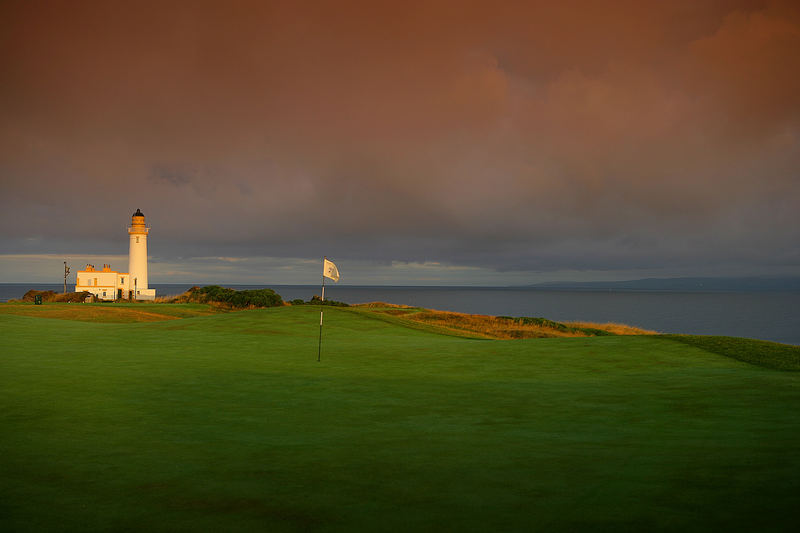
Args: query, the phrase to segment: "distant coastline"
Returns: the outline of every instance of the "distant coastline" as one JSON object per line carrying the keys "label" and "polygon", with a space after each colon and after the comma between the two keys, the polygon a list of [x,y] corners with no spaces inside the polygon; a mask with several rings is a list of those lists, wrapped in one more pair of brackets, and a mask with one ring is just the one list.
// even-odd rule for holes
{"label": "distant coastline", "polygon": [[731,291],[735,292],[750,291],[800,291],[800,276],[766,277],[751,276],[730,278],[720,277],[649,278],[621,281],[599,281],[579,282],[575,281],[553,282],[546,282],[523,286],[526,288],[548,290],[585,290],[590,291],[599,290],[664,291],[695,291],[702,292]]}

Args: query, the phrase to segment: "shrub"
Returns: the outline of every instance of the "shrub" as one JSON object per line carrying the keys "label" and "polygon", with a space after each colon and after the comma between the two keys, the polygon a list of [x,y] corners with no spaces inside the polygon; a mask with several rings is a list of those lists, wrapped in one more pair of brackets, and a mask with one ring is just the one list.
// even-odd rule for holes
{"label": "shrub", "polygon": [[313,305],[321,305],[343,307],[349,307],[348,303],[325,299],[324,302],[318,295],[314,295],[306,304]]}
{"label": "shrub", "polygon": [[22,300],[24,302],[33,302],[36,295],[41,295],[43,302],[74,303],[81,303],[85,302],[87,297],[93,302],[101,301],[91,293],[87,291],[64,293],[57,293],[51,290],[44,291],[36,290],[29,290],[23,295]]}
{"label": "shrub", "polygon": [[186,294],[186,300],[201,303],[216,303],[230,306],[236,308],[258,308],[282,306],[283,302],[281,296],[271,289],[237,290],[226,288],[216,285],[201,287],[192,287]]}

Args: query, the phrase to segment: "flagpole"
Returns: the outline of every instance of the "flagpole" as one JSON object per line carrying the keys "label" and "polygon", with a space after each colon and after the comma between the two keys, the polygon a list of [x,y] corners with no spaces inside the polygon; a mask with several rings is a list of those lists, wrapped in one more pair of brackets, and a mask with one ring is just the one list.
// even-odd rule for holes
{"label": "flagpole", "polygon": [[324,303],[324,296],[325,264],[326,256],[324,256],[323,266],[322,283],[322,289],[320,317],[319,341],[318,344],[318,362],[320,362],[321,354],[321,344],[323,323]]}

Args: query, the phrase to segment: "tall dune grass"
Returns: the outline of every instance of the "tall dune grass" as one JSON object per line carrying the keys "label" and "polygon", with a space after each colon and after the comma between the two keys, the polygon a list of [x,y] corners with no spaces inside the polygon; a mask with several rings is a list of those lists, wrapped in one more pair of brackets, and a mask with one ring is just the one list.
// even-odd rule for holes
{"label": "tall dune grass", "polygon": [[656,333],[627,325],[610,323],[602,324],[583,322],[561,323],[542,318],[522,317],[511,317],[471,314],[433,310],[375,302],[355,305],[358,308],[393,317],[405,323],[430,326],[453,332],[464,332],[481,338],[494,339],[518,339],[564,337],[584,337],[606,335],[646,335]]}
{"label": "tall dune grass", "polygon": [[619,323],[598,323],[578,321],[565,322],[566,325],[573,327],[587,329],[596,329],[609,332],[615,335],[652,335],[659,334],[659,332]]}

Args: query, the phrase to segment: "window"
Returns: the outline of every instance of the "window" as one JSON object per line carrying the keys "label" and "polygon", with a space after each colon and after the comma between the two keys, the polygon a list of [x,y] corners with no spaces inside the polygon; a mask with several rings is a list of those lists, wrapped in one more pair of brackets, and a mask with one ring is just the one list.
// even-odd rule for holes
{"label": "window", "polygon": [[139,236],[136,236],[136,243],[139,243]]}
{"label": "window", "polygon": [[94,278],[94,286],[97,286],[98,284],[98,279],[96,278]]}
{"label": "window", "polygon": [[120,280],[120,284],[124,284],[124,277],[121,277]]}

